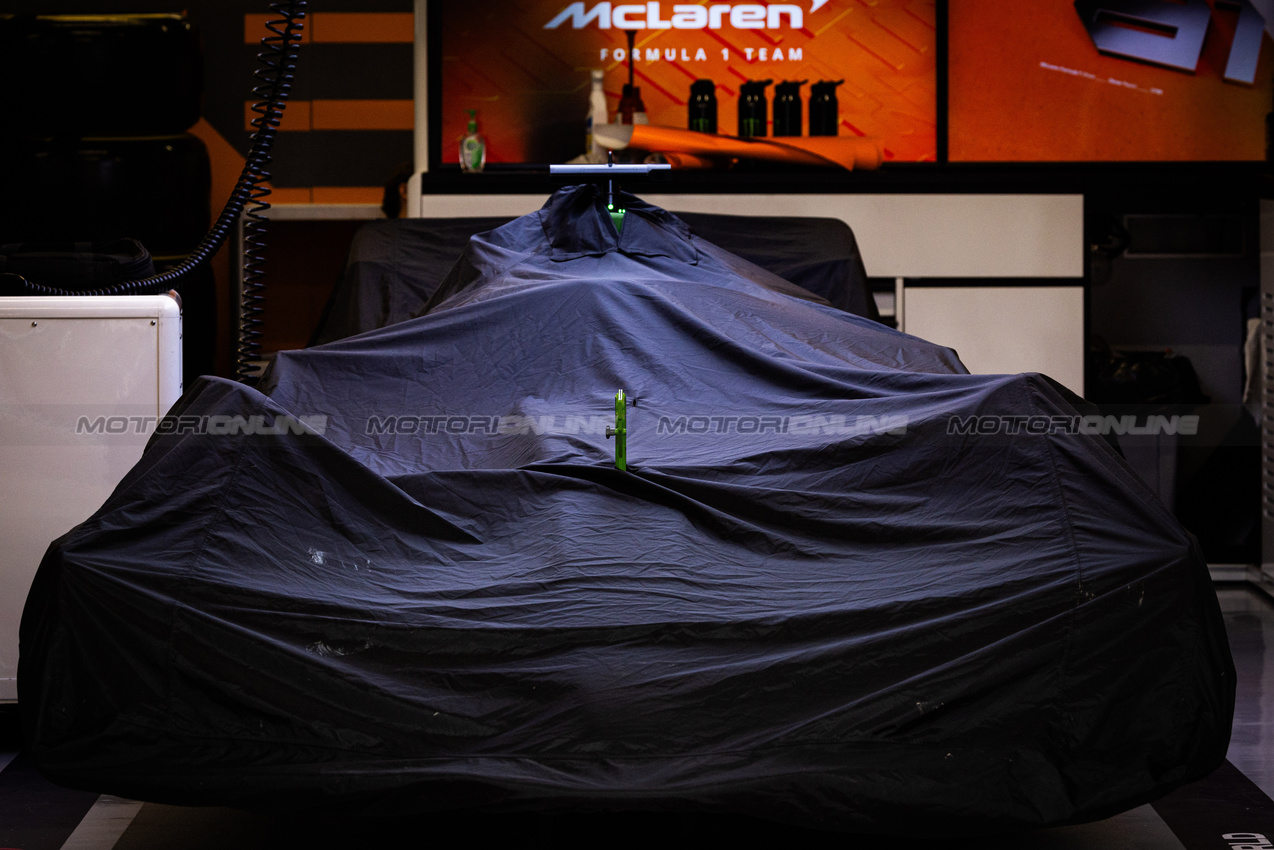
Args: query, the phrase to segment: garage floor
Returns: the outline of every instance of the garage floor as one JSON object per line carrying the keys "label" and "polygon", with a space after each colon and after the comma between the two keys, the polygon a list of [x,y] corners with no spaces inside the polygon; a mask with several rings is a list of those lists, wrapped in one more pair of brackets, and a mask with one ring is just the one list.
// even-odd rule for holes
{"label": "garage floor", "polygon": [[942,835],[920,834],[906,838],[846,837],[739,818],[663,815],[461,815],[402,821],[373,821],[310,816],[299,818],[215,808],[188,808],[148,804],[57,788],[43,780],[17,751],[19,746],[12,733],[0,740],[0,850],[137,850],[225,848],[335,848],[422,845],[462,829],[466,844],[489,841],[542,842],[562,846],[614,847],[723,842],[857,850],[960,847],[994,850],[1022,848],[1108,850],[1241,850],[1274,846],[1274,678],[1274,605],[1264,594],[1242,587],[1220,586],[1219,591],[1238,674],[1238,697],[1228,763],[1213,775],[1152,804],[1092,824],[958,843]]}

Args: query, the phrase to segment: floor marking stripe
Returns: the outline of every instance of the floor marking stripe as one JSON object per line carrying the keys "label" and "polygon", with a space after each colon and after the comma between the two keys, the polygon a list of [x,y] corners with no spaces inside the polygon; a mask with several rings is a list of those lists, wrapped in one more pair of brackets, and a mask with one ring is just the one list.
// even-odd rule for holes
{"label": "floor marking stripe", "polygon": [[1203,780],[1184,786],[1155,802],[1151,805],[1188,850],[1249,850],[1253,847],[1274,849],[1274,801],[1228,761]]}

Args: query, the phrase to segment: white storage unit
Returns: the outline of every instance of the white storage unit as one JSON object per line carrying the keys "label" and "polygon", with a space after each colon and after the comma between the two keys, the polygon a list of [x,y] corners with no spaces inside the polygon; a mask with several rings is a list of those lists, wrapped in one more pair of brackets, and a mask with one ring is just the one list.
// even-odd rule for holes
{"label": "white storage unit", "polygon": [[1084,389],[1084,292],[1082,286],[946,286],[932,287],[903,285],[903,329],[910,334],[954,349],[971,373],[984,374],[1042,372],[1082,396]]}
{"label": "white storage unit", "polygon": [[89,517],[103,502],[138,459],[157,422],[181,395],[181,319],[179,303],[168,295],[91,297],[0,297],[0,470],[4,492],[0,516],[0,701],[16,700],[19,623],[29,586],[49,543]]}

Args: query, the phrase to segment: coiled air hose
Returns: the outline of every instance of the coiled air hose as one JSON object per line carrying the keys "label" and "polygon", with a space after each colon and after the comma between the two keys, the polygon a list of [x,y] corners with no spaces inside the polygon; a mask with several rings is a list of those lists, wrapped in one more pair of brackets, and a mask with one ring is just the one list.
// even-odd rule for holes
{"label": "coiled air hose", "polygon": [[255,129],[242,172],[221,213],[195,250],[179,265],[163,273],[103,288],[72,290],[50,287],[22,279],[22,287],[31,294],[60,296],[157,294],[180,287],[180,281],[202,263],[208,262],[222,245],[241,214],[245,217],[243,244],[243,273],[240,304],[240,327],[236,370],[239,381],[248,382],[252,379],[252,361],[258,359],[262,320],[262,279],[264,275],[268,203],[271,154],[274,138],[291,89],[307,0],[289,0],[269,4],[270,13],[281,17],[267,21],[268,35],[262,38],[261,65],[254,73],[259,82],[253,89],[255,118],[250,122]]}
{"label": "coiled air hose", "polygon": [[292,83],[305,12],[306,0],[271,3],[270,12],[284,16],[266,23],[271,35],[262,38],[263,51],[257,55],[263,65],[254,72],[260,83],[253,90],[254,97],[259,98],[252,108],[256,116],[251,123],[255,129],[252,147],[240,178],[253,205],[246,214],[243,241],[243,274],[241,286],[239,334],[236,373],[241,383],[252,380],[253,361],[259,358],[262,321],[266,236],[268,221],[264,214],[270,205],[263,200],[271,192],[267,185],[272,145]]}

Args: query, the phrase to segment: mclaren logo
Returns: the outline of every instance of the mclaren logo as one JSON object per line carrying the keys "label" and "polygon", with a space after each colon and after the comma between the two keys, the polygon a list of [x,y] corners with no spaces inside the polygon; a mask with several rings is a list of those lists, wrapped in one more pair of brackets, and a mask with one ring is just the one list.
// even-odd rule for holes
{"label": "mclaren logo", "polygon": [[[671,7],[671,14],[666,18],[662,2],[647,2],[643,4],[613,4],[609,2],[594,3],[590,8],[583,2],[573,2],[547,23],[544,29],[555,29],[569,21],[572,29],[581,29],[593,24],[600,29],[719,29],[726,25],[738,29],[778,29],[785,27],[800,29],[804,26],[804,9],[796,4],[745,4],[709,3],[705,5],[678,4]],[[823,6],[828,0],[812,0],[811,13]]]}

